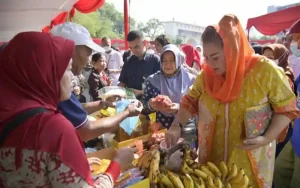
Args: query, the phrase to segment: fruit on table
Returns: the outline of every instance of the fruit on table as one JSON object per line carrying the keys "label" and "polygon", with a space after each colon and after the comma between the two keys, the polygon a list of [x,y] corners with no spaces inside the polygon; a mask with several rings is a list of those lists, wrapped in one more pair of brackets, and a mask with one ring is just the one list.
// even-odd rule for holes
{"label": "fruit on table", "polygon": [[163,140],[165,139],[165,133],[154,133],[151,137],[150,142],[149,140],[150,143],[149,144],[153,145],[154,144],[158,144]]}
{"label": "fruit on table", "polygon": [[193,155],[193,151],[190,147],[185,145],[185,143],[181,143],[184,147],[180,148],[183,153],[181,169],[177,172],[173,172],[165,168],[165,162],[171,154],[168,153],[173,147],[166,150],[162,150],[154,149],[151,151],[145,151],[139,159],[137,163],[138,167],[145,170],[148,174],[149,180],[150,178],[151,187],[190,188],[248,188],[252,186],[249,183],[249,178],[245,173],[243,169],[238,169],[235,164],[226,164],[223,160],[217,165],[211,162],[206,163],[201,165],[194,161],[192,157]]}
{"label": "fruit on table", "polygon": [[154,102],[156,107],[159,109],[164,108],[170,108],[172,105],[173,104],[171,100],[168,96],[162,95],[158,95],[158,96],[154,98],[153,102]]}
{"label": "fruit on table", "polygon": [[92,158],[88,158],[88,159],[90,166],[91,171],[93,175],[97,175],[105,172],[110,164],[111,162],[111,160],[105,159],[101,159],[94,157],[90,157]]}

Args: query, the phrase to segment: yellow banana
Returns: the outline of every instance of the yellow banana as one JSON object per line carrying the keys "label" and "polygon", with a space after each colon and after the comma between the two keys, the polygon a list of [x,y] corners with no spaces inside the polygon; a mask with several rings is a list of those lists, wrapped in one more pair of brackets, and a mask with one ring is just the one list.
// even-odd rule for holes
{"label": "yellow banana", "polygon": [[142,162],[142,168],[144,169],[148,169],[152,160],[153,156],[154,153],[152,152],[150,152],[146,154],[145,155]]}
{"label": "yellow banana", "polygon": [[162,173],[158,175],[158,179],[160,179],[158,181],[162,183],[165,187],[170,188],[174,188],[174,187],[171,181],[170,180],[165,174]]}
{"label": "yellow banana", "polygon": [[228,168],[225,162],[223,161],[221,161],[219,167],[220,171],[222,175],[222,179],[220,180],[224,181],[226,178],[228,174]]}
{"label": "yellow banana", "polygon": [[215,187],[218,188],[222,188],[223,186],[223,184],[220,178],[217,177],[215,180]]}
{"label": "yellow banana", "polygon": [[139,159],[134,159],[132,163],[134,166],[137,166],[139,161]]}
{"label": "yellow banana", "polygon": [[205,183],[203,179],[201,178],[199,178],[200,182],[200,186],[205,187]]}
{"label": "yellow banana", "polygon": [[142,156],[139,158],[137,163],[137,167],[142,168],[144,163],[145,163],[148,158],[148,156],[152,153],[150,152],[144,152]]}
{"label": "yellow banana", "polygon": [[167,174],[174,187],[175,188],[184,188],[184,186],[179,177],[175,174],[169,171],[167,171]]}
{"label": "yellow banana", "polygon": [[230,169],[228,176],[225,181],[228,182],[236,176],[237,176],[238,170],[235,164],[234,163]]}
{"label": "yellow banana", "polygon": [[225,184],[225,188],[232,188],[231,184],[228,182],[226,183]]}
{"label": "yellow banana", "polygon": [[231,185],[240,183],[240,182],[242,179],[244,174],[245,174],[243,169],[241,168],[236,176],[230,180],[230,183]]}
{"label": "yellow banana", "polygon": [[208,176],[206,183],[207,186],[214,186],[213,179],[211,176]]}
{"label": "yellow banana", "polygon": [[215,178],[214,174],[206,167],[205,166],[201,166],[201,168],[200,169],[207,174],[207,175],[213,177],[211,178]]}
{"label": "yellow banana", "polygon": [[195,161],[194,161],[191,159],[187,159],[186,162],[188,165],[188,166],[192,166],[193,165]]}
{"label": "yellow banana", "polygon": [[220,171],[216,165],[210,162],[207,162],[207,166],[210,171],[217,177],[220,177],[220,179],[222,175]]}
{"label": "yellow banana", "polygon": [[194,182],[194,188],[201,188],[199,184],[195,181]]}
{"label": "yellow banana", "polygon": [[187,174],[186,174],[182,176],[182,180],[184,181],[182,181],[185,188],[194,188],[194,183],[192,178]]}
{"label": "yellow banana", "polygon": [[165,186],[160,182],[158,182],[157,185],[158,188],[165,188]]}
{"label": "yellow banana", "polygon": [[208,174],[207,174],[201,170],[197,169],[194,169],[194,174],[200,178],[203,178],[201,179],[206,180],[208,176]]}
{"label": "yellow banana", "polygon": [[190,168],[195,169],[199,169],[200,168],[200,164],[199,164],[196,162],[194,162],[190,167]]}
{"label": "yellow banana", "polygon": [[243,177],[240,183],[238,184],[236,184],[232,185],[232,188],[247,188],[249,184],[249,179],[247,175],[243,175]]}
{"label": "yellow banana", "polygon": [[193,174],[194,173],[193,169],[190,168],[184,160],[181,167],[181,170],[184,175],[185,174]]}
{"label": "yellow banana", "polygon": [[150,170],[149,171],[149,175],[150,183],[155,184],[158,182],[159,169],[160,155],[159,151],[155,151],[153,157],[152,161],[151,162]]}
{"label": "yellow banana", "polygon": [[200,179],[196,176],[192,174],[193,175],[190,175],[194,182],[200,182]]}

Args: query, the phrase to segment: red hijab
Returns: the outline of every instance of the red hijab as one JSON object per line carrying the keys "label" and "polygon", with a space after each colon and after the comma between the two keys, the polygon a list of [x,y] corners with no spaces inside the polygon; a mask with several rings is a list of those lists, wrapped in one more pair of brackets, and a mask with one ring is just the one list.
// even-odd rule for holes
{"label": "red hijab", "polygon": [[24,110],[36,107],[44,107],[50,110],[56,110],[56,107],[59,101],[59,95],[60,81],[68,65],[73,53],[74,47],[73,42],[47,34],[38,32],[27,32],[16,35],[0,53],[0,90],[3,97],[0,98],[0,125],[11,117]]}
{"label": "red hijab", "polygon": [[60,93],[60,81],[69,63],[74,51],[74,42],[58,37],[52,36],[51,34],[38,32],[26,32],[16,35],[0,53],[0,89],[2,96],[0,99],[0,132],[6,124],[6,122],[22,111],[36,107],[42,107],[47,108],[49,112],[37,115],[31,118],[14,130],[4,143],[2,147],[9,147],[16,148],[16,163],[17,169],[22,163],[22,150],[26,149],[57,154],[62,162],[79,174],[91,184],[93,183],[88,164],[82,145],[72,125],[66,118],[56,111]]}
{"label": "red hijab", "polygon": [[200,62],[200,56],[198,52],[192,45],[187,44],[182,47],[182,51],[186,54],[186,61],[187,65],[190,65],[188,66],[193,67],[193,63],[195,63],[200,67],[201,67]]}

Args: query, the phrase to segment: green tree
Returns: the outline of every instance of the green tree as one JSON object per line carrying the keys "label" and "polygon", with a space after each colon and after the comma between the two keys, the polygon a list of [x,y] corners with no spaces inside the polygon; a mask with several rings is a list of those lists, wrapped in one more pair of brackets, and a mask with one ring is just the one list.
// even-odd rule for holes
{"label": "green tree", "polygon": [[137,28],[147,34],[147,36],[151,38],[152,40],[159,35],[162,34],[163,27],[163,23],[159,20],[155,18],[153,18],[148,21],[147,22],[146,24],[140,23],[138,24]]}
{"label": "green tree", "polygon": [[174,44],[177,45],[181,45],[183,43],[183,39],[182,39],[177,36],[176,37],[175,41],[174,39]]}
{"label": "green tree", "polygon": [[[73,22],[77,23],[84,26],[88,29],[91,34],[92,38],[93,37],[101,38],[105,36],[112,38],[124,38],[124,17],[122,13],[118,11],[112,3],[105,3],[101,8],[94,12],[87,14],[83,14],[77,11],[73,19]],[[136,21],[132,18],[130,18],[130,30],[135,29]]]}
{"label": "green tree", "polygon": [[88,29],[92,37],[98,37],[107,36],[113,38],[117,38],[119,37],[118,34],[113,32],[112,25],[112,21],[104,17],[101,17],[97,10],[94,12],[87,14],[83,14],[79,12],[76,12],[74,18],[73,17],[73,22],[77,23],[81,25],[82,25]]}
{"label": "green tree", "polygon": [[[113,24],[112,27],[113,31],[119,35],[120,37],[124,37],[124,14],[120,12],[115,8],[114,4],[110,3],[105,3],[99,10],[101,17],[105,17],[105,18],[110,20]],[[136,29],[135,28],[136,23],[135,19],[131,18],[130,19],[130,30]]]}

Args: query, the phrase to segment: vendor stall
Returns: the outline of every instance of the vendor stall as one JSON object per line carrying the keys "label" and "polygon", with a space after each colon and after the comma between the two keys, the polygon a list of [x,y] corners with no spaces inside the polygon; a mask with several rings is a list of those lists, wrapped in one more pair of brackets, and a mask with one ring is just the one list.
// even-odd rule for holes
{"label": "vendor stall", "polygon": [[261,33],[265,35],[275,35],[280,32],[290,28],[293,23],[299,19],[300,19],[300,5],[297,6],[282,10],[267,14],[253,18],[249,18],[248,20],[246,29],[248,30],[248,36],[249,38],[249,33],[251,28],[254,27]]}
{"label": "vendor stall", "polygon": [[26,0],[22,1],[16,0],[4,0],[0,2],[0,41],[2,42],[10,40],[14,36],[21,31],[43,31],[47,32],[54,26],[61,23],[65,22],[68,16],[73,17],[76,10],[83,13],[89,13],[94,11],[101,7],[104,4],[105,0],[58,0],[46,1]]}

